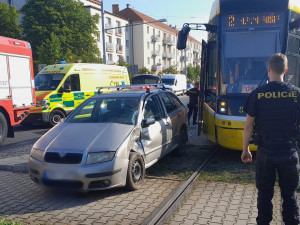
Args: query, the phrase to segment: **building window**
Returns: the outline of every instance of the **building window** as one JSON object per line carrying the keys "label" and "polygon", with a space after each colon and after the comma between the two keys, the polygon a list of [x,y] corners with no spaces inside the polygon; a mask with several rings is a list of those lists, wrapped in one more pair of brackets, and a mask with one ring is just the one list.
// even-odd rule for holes
{"label": "building window", "polygon": [[100,33],[97,33],[97,41],[100,42],[101,41],[100,37]]}
{"label": "building window", "polygon": [[149,34],[149,26],[147,26],[147,34]]}
{"label": "building window", "polygon": [[155,28],[153,28],[153,35],[155,35]]}
{"label": "building window", "polygon": [[120,45],[121,45],[121,39],[119,38],[117,38],[117,44]]}
{"label": "building window", "polygon": [[158,31],[158,36],[160,36],[160,31]]}
{"label": "building window", "polygon": [[108,22],[106,23],[111,25],[111,18],[106,17],[107,21]]}
{"label": "building window", "polygon": [[119,27],[121,26],[121,22],[120,21],[116,21],[116,26]]}
{"label": "building window", "polygon": [[108,58],[109,59],[107,60],[112,62],[113,58],[112,54],[107,54]]}
{"label": "building window", "polygon": [[150,44],[151,43],[147,42],[147,49],[150,49]]}
{"label": "building window", "polygon": [[129,48],[129,40],[126,40],[126,47]]}
{"label": "building window", "polygon": [[150,57],[147,58],[148,64],[150,64]]}
{"label": "building window", "polygon": [[129,56],[126,56],[126,62],[129,63]]}
{"label": "building window", "polygon": [[112,43],[112,37],[110,36],[108,36],[108,42],[111,43]]}
{"label": "building window", "polygon": [[126,24],[126,29],[125,27],[127,33],[129,30],[128,24]]}

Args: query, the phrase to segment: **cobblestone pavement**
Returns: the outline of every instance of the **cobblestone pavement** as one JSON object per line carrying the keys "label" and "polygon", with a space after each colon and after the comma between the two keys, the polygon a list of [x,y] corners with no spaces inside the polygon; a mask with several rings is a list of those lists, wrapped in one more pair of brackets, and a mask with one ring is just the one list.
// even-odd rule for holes
{"label": "cobblestone pavement", "polygon": [[0,211],[0,217],[3,217],[10,221],[20,222],[24,224],[47,224],[51,225],[56,224],[139,224],[179,185],[181,180],[157,178],[146,179],[141,189],[133,192],[128,192],[123,189],[115,189],[104,191],[91,192],[86,194],[82,194],[65,192],[56,192],[44,189],[36,185],[32,182],[27,174],[7,172],[0,172],[0,200],[1,204]]}
{"label": "cobblestone pavement", "polygon": [[[198,181],[194,185],[194,190],[185,200],[180,207],[169,220],[168,224],[173,225],[182,224],[186,225],[191,224],[199,225],[206,224],[243,225],[252,225],[256,224],[257,210],[256,206],[257,202],[257,191],[255,185],[248,185],[234,184]],[[281,201],[280,196],[280,190],[276,187],[273,202],[274,207],[273,212],[273,218],[272,225],[281,225],[282,220],[280,210]]]}

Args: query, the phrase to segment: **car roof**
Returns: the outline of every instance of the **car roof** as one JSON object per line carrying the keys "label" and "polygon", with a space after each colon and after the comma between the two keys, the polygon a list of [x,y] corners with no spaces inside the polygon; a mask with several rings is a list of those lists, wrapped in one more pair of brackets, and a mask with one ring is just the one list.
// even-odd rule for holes
{"label": "car roof", "polygon": [[101,93],[97,95],[95,95],[91,98],[101,98],[105,96],[110,97],[141,97],[141,96],[150,94],[155,93],[162,93],[166,92],[170,93],[171,92],[167,90],[157,89],[153,88],[155,89],[149,89],[149,91],[148,91],[145,89],[139,89],[133,90],[135,89],[117,90],[113,90],[115,91]]}

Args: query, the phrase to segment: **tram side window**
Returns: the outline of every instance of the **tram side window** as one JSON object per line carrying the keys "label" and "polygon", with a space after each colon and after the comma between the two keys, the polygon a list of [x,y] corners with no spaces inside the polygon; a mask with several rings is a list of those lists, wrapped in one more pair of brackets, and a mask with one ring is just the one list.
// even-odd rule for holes
{"label": "tram side window", "polygon": [[207,85],[207,90],[205,98],[206,103],[213,109],[215,109],[216,103],[216,88],[217,84],[216,83],[217,63],[217,48],[216,41],[211,41],[213,42],[209,42],[209,50],[208,69]]}

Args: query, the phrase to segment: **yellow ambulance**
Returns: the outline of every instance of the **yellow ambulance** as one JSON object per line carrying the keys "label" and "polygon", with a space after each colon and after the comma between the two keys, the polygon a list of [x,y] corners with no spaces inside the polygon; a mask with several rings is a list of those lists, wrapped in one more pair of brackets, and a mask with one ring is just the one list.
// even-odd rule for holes
{"label": "yellow ambulance", "polygon": [[130,83],[127,68],[113,65],[80,63],[70,63],[68,64],[60,64],[50,65],[42,69],[35,77],[36,103],[36,107],[31,109],[28,117],[24,120],[23,124],[30,124],[36,122],[44,122],[49,123],[53,126],[60,122],[61,119],[65,117],[85,100],[90,97],[98,93],[97,87],[123,85],[129,85]]}

